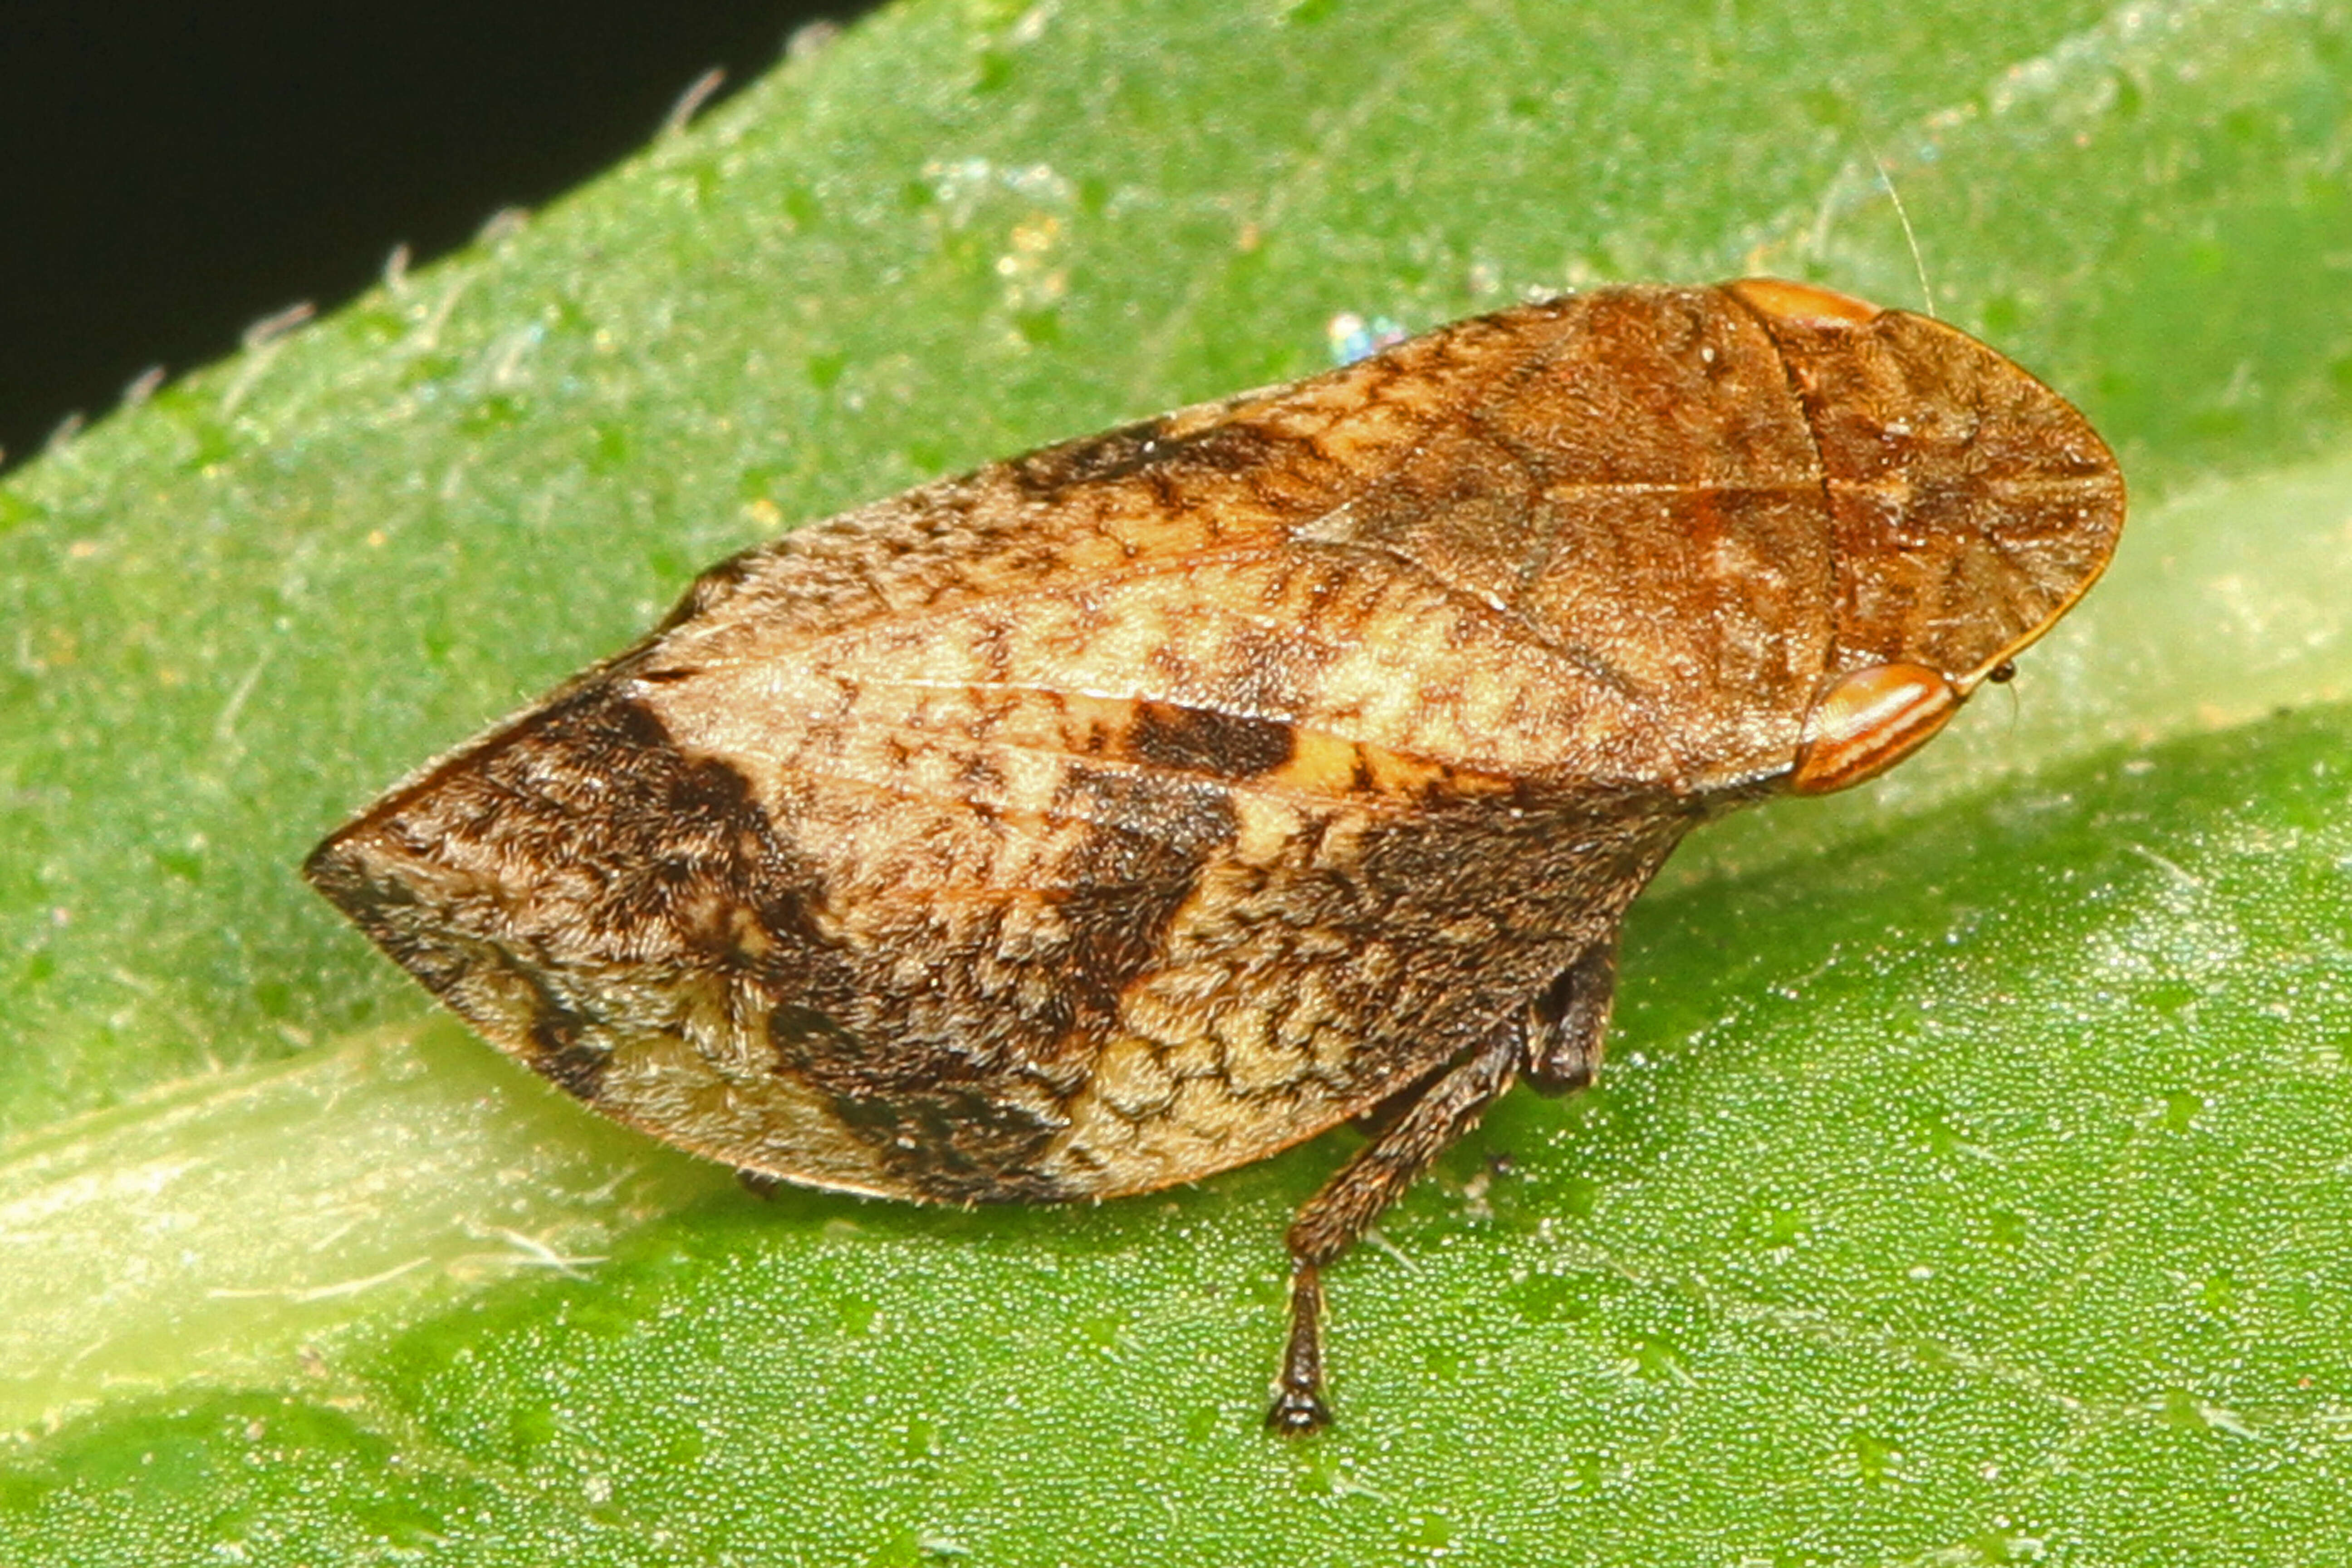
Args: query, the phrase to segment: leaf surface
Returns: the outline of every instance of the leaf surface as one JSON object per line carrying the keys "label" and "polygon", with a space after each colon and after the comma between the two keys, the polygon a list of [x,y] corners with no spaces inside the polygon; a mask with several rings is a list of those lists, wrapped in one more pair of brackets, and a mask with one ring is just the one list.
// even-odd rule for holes
{"label": "leaf surface", "polygon": [[[2352,12],[2344,5],[1752,5],[1708,9],[1349,0],[1223,6],[916,2],[887,11],[557,205],[299,332],[183,380],[0,484],[0,1558],[12,1562],[1124,1563],[2316,1561],[2334,1550],[2352,1412],[2352,1223],[2346,1188],[2352,915]],[[1021,447],[1328,364],[1341,314],[1415,329],[1561,285],[1779,272],[1917,305],[1907,217],[1937,308],[2074,395],[2124,456],[2137,506],[2109,581],[1945,741],[1855,797],[1760,812],[1705,835],[1636,912],[1612,1064],[1594,1095],[1507,1101],[1333,1279],[1339,1429],[1286,1447],[1255,1428],[1280,1317],[1280,1225],[1346,1151],[1333,1138],[1193,1189],[1087,1210],[941,1214],[796,1193],[757,1205],[719,1173],[577,1112],[471,1042],[298,885],[291,868],[318,836],[394,776],[648,625],[699,564],[798,521]]]}

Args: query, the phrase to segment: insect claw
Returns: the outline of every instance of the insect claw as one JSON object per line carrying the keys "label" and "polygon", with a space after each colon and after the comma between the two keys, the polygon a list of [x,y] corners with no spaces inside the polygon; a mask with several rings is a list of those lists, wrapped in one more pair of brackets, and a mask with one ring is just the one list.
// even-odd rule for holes
{"label": "insect claw", "polygon": [[1329,1425],[1331,1417],[1328,1408],[1312,1390],[1288,1387],[1282,1387],[1267,1414],[1265,1423],[1268,1429],[1286,1436],[1304,1436],[1318,1432]]}

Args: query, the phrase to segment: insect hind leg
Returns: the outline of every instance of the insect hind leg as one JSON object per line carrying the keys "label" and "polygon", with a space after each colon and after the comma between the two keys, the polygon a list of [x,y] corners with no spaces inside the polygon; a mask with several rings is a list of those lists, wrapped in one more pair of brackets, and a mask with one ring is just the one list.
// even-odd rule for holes
{"label": "insect hind leg", "polygon": [[1304,1435],[1328,1426],[1331,1415],[1322,1397],[1322,1268],[1345,1252],[1417,1176],[1476,1121],[1486,1107],[1511,1084],[1526,1052],[1526,1019],[1517,1016],[1501,1023],[1475,1053],[1435,1079],[1377,1140],[1359,1153],[1301,1207],[1285,1238],[1293,1261],[1290,1330],[1266,1425],[1286,1435]]}

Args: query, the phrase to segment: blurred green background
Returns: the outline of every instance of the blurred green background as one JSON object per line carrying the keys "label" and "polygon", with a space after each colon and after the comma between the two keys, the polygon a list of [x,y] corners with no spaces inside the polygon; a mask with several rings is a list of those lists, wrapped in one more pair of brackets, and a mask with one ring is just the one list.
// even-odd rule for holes
{"label": "blurred green background", "polygon": [[[1666,5],[909,0],[477,248],[174,384],[0,482],[0,1562],[28,1563],[1855,1563],[2336,1562],[2352,1462],[2352,5]],[[1344,1133],[1195,1188],[1084,1210],[935,1213],[802,1193],[757,1205],[720,1173],[594,1121],[469,1040],[295,880],[307,846],[396,775],[645,627],[700,564],[796,521],[1041,441],[1327,365],[1341,312],[1420,328],[1561,286],[1767,271],[1938,311],[2074,396],[2124,457],[2136,509],[2110,580],[1927,755],[1855,797],[1759,812],[1696,841],[1635,917],[1611,1068],[1580,1100],[1511,1100],[1334,1275],[1337,1429],[1287,1447],[1256,1430],[1281,1313],[1280,1226],[1352,1144]]]}

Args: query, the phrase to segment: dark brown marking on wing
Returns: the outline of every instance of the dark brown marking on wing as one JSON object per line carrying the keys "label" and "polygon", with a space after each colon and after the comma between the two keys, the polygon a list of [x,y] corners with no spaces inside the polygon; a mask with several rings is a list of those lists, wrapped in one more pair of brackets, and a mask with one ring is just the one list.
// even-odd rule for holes
{"label": "dark brown marking on wing", "polygon": [[[1700,814],[1691,804],[1652,793],[1612,798],[1586,790],[1556,791],[1528,784],[1517,795],[1517,808],[1506,812],[1472,798],[1432,805],[1418,821],[1377,824],[1364,833],[1348,886],[1367,914],[1364,933],[1416,954],[1416,968],[1392,1005],[1400,1015],[1427,1009],[1432,1021],[1459,1013],[1459,996],[1479,994],[1503,998],[1533,994],[1579,953],[1612,932],[1625,907]],[[1494,1018],[1478,1017],[1453,1048],[1465,1048]]]}
{"label": "dark brown marking on wing", "polygon": [[1238,423],[1219,423],[1171,437],[1170,420],[1165,416],[1132,423],[1101,434],[1044,447],[1006,462],[1005,472],[1024,495],[1052,500],[1073,489],[1135,478],[1153,487],[1163,510],[1182,510],[1181,485],[1185,475],[1207,474],[1247,479],[1266,468],[1277,450],[1293,445],[1257,426]]}
{"label": "dark brown marking on wing", "polygon": [[[1038,1164],[1063,1123],[1046,1112],[1056,1092],[1024,1051],[1036,1042],[1004,1032],[1013,1020],[987,999],[951,994],[965,973],[943,963],[926,1004],[936,1012],[920,1021],[894,1003],[889,970],[899,955],[894,948],[850,953],[848,979],[832,990],[831,1004],[866,1025],[867,1033],[855,1032],[830,1013],[799,1003],[782,1003],[772,1011],[768,1026],[778,1072],[827,1093],[834,1119],[845,1133],[870,1148],[884,1170],[924,1200],[942,1202],[1046,1201],[1071,1195]],[[1066,1010],[1052,1019],[1027,1018],[1029,1026],[1069,1027]],[[936,1026],[942,1009],[945,1017],[971,1026],[943,1031]],[[860,972],[860,958],[875,960],[875,967]],[[893,1012],[908,1026],[894,1028]]]}
{"label": "dark brown marking on wing", "polygon": [[1059,1033],[1066,1047],[1091,1056],[1108,1037],[1117,1020],[1120,995],[1129,984],[1160,961],[1170,923],[1192,893],[1204,868],[1234,840],[1237,821],[1232,799],[1219,788],[1170,775],[1088,772],[1075,773],[1066,791],[1089,795],[1096,816],[1136,825],[1123,829],[1104,824],[1080,842],[1065,880],[1073,890],[1055,904],[1066,932],[1066,984],[1055,1001],[1068,1011]]}
{"label": "dark brown marking on wing", "polygon": [[925,1200],[942,1203],[1053,1202],[1074,1195],[1037,1166],[1040,1159],[1060,1128],[1029,1107],[993,1098],[978,1089],[955,1088],[879,1099],[838,1098],[832,1109],[843,1126],[875,1150],[885,1168]]}
{"label": "dark brown marking on wing", "polygon": [[1117,1019],[1120,994],[1129,983],[1160,962],[1169,926],[1193,889],[1203,858],[1188,861],[1171,852],[1152,880],[1126,888],[1078,891],[1061,901],[1059,909],[1069,933],[1068,949],[1073,967],[1066,996],[1069,1006],[1063,1039],[1083,1044],[1089,1054],[1100,1047]]}
{"label": "dark brown marking on wing", "polygon": [[918,1195],[940,1201],[1010,1201],[1073,1194],[1038,1164],[1067,1121],[1055,1109],[1082,1090],[1094,1062],[1118,1031],[1122,991],[1162,961],[1170,927],[1209,867],[1233,842],[1236,819],[1228,784],[1199,772],[1127,766],[1071,769],[1057,808],[1095,826],[1068,842],[1066,861],[1041,868],[1041,885],[985,899],[883,899],[862,906],[868,918],[817,968],[776,977],[776,1003],[766,1024],[776,1071],[829,1095],[836,1121]]}
{"label": "dark brown marking on wing", "polygon": [[1073,486],[1121,479],[1160,459],[1166,452],[1160,437],[1166,427],[1164,418],[1153,417],[1081,438],[1040,448],[1007,462],[1007,472],[1022,489],[1034,495],[1050,495]]}
{"label": "dark brown marking on wing", "polygon": [[589,684],[452,759],[326,841],[304,869],[316,887],[454,1009],[574,1094],[593,1094],[604,1049],[648,1026],[612,1002],[612,977],[629,971],[667,973],[683,985],[696,976],[751,973],[786,995],[839,970],[838,955],[813,924],[824,892],[811,866],[772,826],[735,767],[680,752],[656,714],[605,684]]}
{"label": "dark brown marking on wing", "polygon": [[[594,817],[563,816],[540,825],[549,833],[593,832],[599,839],[595,862],[616,869],[594,911],[598,921],[617,934],[637,931],[650,919],[675,933],[680,943],[717,957],[740,956],[742,928],[728,917],[737,906],[746,908],[769,937],[806,943],[814,939],[808,910],[823,896],[804,861],[775,833],[740,771],[718,758],[687,756],[677,747],[660,719],[643,704],[607,690],[584,692],[562,711],[551,713],[537,738],[588,763],[600,759]],[[526,776],[510,781],[524,793],[537,781]]]}
{"label": "dark brown marking on wing", "polygon": [[1152,766],[1230,779],[1249,779],[1273,771],[1288,763],[1296,749],[1296,731],[1290,724],[1245,714],[1159,701],[1139,702],[1127,747],[1133,759]]}
{"label": "dark brown marking on wing", "polygon": [[528,1030],[532,1050],[530,1066],[566,1092],[583,1101],[593,1102],[600,1096],[602,1081],[609,1063],[609,1053],[593,1044],[588,1033],[589,1019],[542,993],[542,1007]]}
{"label": "dark brown marking on wing", "polygon": [[463,949],[431,941],[430,915],[421,912],[419,896],[405,881],[388,874],[353,846],[355,824],[345,827],[315,847],[300,868],[303,878],[436,996],[444,996],[472,963],[470,955]]}
{"label": "dark brown marking on wing", "polygon": [[[999,996],[924,996],[935,1010],[911,1019],[899,943],[846,944],[816,929],[824,891],[813,870],[730,764],[682,752],[656,714],[600,684],[585,688],[451,762],[336,837],[312,859],[312,880],[450,1005],[572,1096],[601,1100],[613,1044],[678,1027],[667,1015],[635,1016],[608,987],[615,971],[668,973],[684,994],[698,976],[749,979],[770,999],[765,1022],[775,1070],[831,1096],[841,1126],[919,1194],[940,1201],[1035,1200],[1064,1195],[1035,1163],[1057,1130],[1034,1055],[1108,1026],[1118,973],[1146,963],[1210,840],[1227,830],[1176,799],[1159,814],[1179,842],[1135,846],[1130,868],[1156,879],[1147,889],[1095,890],[1070,910],[1069,963],[1100,972],[1075,994],[1048,987],[1024,1007]],[[944,949],[929,992],[954,991],[971,974]]]}
{"label": "dark brown marking on wing", "polygon": [[820,1010],[795,1003],[782,1003],[772,1009],[767,1028],[777,1055],[777,1071],[844,1093],[882,1091],[893,1086],[893,1060]]}

